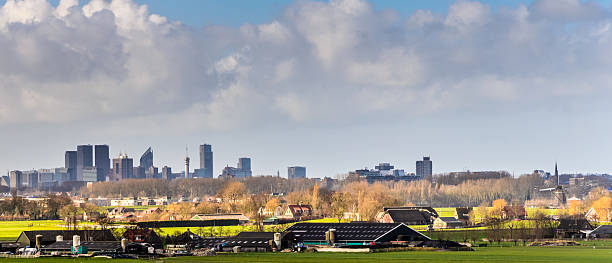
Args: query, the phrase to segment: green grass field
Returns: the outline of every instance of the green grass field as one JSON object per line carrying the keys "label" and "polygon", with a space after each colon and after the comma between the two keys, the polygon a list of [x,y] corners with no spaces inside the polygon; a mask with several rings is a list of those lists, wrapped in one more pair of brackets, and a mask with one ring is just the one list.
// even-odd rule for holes
{"label": "green grass field", "polygon": [[66,224],[60,220],[37,220],[35,221],[0,221],[0,241],[13,241],[20,235],[22,231],[37,230],[48,230],[65,229],[60,226]]}
{"label": "green grass field", "polygon": [[[579,247],[530,247],[490,248],[476,248],[476,251],[464,252],[438,251],[416,251],[381,253],[254,253],[222,254],[211,257],[186,257],[168,258],[156,260],[115,260],[111,262],[165,262],[169,263],[208,262],[272,262],[276,263],[283,262],[299,263],[304,262],[347,262],[356,263],[389,261],[398,262],[528,262],[609,262],[612,257],[612,249],[595,249],[585,246]],[[45,263],[62,262],[107,262],[109,259],[94,259],[78,258],[72,259],[46,258],[33,259],[0,259],[0,262],[41,262]]]}

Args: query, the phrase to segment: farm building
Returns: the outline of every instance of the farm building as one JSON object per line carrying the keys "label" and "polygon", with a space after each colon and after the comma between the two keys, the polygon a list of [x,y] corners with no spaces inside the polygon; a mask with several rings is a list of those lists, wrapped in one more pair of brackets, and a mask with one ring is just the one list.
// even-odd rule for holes
{"label": "farm building", "polygon": [[[80,243],[80,246],[85,248],[85,251],[90,252],[104,251],[109,252],[117,252],[122,251],[121,242],[117,241],[84,241]],[[73,240],[65,240],[63,241],[58,241],[52,244],[42,247],[41,250],[48,253],[56,251],[63,252],[70,252],[73,244]]]}
{"label": "farm building", "polygon": [[41,246],[49,245],[56,242],[58,236],[61,236],[63,240],[72,240],[73,236],[76,235],[80,236],[81,241],[117,241],[109,229],[105,230],[50,230],[28,231],[23,231],[17,239],[16,242],[21,244],[25,246],[35,247],[36,243],[36,235],[42,235]]}
{"label": "farm building", "polygon": [[574,238],[576,237],[581,238],[586,237],[586,232],[594,229],[590,223],[586,219],[582,218],[563,218],[559,220],[559,224],[557,228],[557,238]]}
{"label": "farm building", "polygon": [[154,248],[162,248],[163,242],[159,235],[152,229],[134,228],[136,229],[128,229],[123,233],[122,237],[127,239],[130,243],[147,243],[151,244]]}
{"label": "farm building", "polygon": [[600,225],[591,232],[589,233],[589,237],[602,238],[612,238],[612,225]]}
{"label": "farm building", "polygon": [[242,214],[197,214],[190,219],[192,220],[238,220],[241,224],[248,223],[250,219]]}
{"label": "farm building", "polygon": [[390,209],[379,213],[376,218],[379,223],[403,223],[409,225],[428,225],[432,223],[432,219],[429,213],[420,210],[410,209]]}
{"label": "farm building", "polygon": [[380,243],[396,241],[425,241],[430,240],[428,237],[414,230],[403,223],[297,223],[285,230],[282,239],[283,247],[292,247],[297,244],[312,245],[322,245],[330,243],[346,245],[368,245],[373,242]]}
{"label": "farm building", "polygon": [[444,229],[461,228],[464,226],[463,223],[454,217],[439,217],[434,220],[433,224],[433,228],[436,229]]}
{"label": "farm building", "polygon": [[190,243],[190,247],[195,248],[214,248],[218,251],[226,251],[224,252],[232,251],[233,247],[240,247],[239,251],[246,252],[267,252],[272,251],[272,247],[270,245],[270,241],[274,239],[274,232],[242,232],[236,236],[229,237],[201,238]]}

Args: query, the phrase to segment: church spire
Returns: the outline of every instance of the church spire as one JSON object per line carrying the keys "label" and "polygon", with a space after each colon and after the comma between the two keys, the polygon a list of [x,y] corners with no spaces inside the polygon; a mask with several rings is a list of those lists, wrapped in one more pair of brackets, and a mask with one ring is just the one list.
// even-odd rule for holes
{"label": "church spire", "polygon": [[557,180],[557,186],[561,185],[560,184],[560,180],[558,172],[557,163],[556,161],[555,163],[555,176]]}

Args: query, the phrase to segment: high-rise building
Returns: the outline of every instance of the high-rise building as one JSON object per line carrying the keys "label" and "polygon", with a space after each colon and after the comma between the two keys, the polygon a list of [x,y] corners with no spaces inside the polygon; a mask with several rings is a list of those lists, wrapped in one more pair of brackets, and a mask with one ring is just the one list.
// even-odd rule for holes
{"label": "high-rise building", "polygon": [[173,179],[172,176],[172,172],[171,167],[165,166],[163,167],[162,168],[162,179],[169,180]]}
{"label": "high-rise building", "polygon": [[113,159],[113,176],[112,180],[114,181],[118,181],[120,180],[133,178],[133,159],[129,158],[128,158],[127,154],[122,154],[124,155],[120,155],[117,159]]}
{"label": "high-rise building", "polygon": [[92,145],[78,145],[77,148],[77,158],[76,177],[76,181],[83,181],[83,171],[82,171],[84,167],[93,167],[93,149]]}
{"label": "high-rise building", "polygon": [[417,161],[416,164],[416,176],[418,177],[422,177],[431,176],[432,174],[432,162],[430,158],[431,157],[423,157],[423,161]]}
{"label": "high-rise building", "polygon": [[288,179],[306,178],[306,167],[298,166],[294,166],[292,167],[288,167]]}
{"label": "high-rise building", "polygon": [[109,146],[107,145],[95,145],[94,150],[95,148],[95,166],[97,174],[97,181],[106,181],[107,176],[109,176],[110,169],[111,163],[110,164]]}
{"label": "high-rise building", "polygon": [[150,146],[143,154],[140,159],[140,167],[144,168],[145,172],[147,169],[148,171],[150,167],[153,167],[153,152]]}
{"label": "high-rise building", "polygon": [[16,171],[10,171],[9,176],[9,187],[12,189],[19,189],[23,188],[23,175],[21,171],[20,171],[14,170]]}
{"label": "high-rise building", "polygon": [[213,177],[213,154],[211,145],[207,144],[202,144],[204,145],[200,145],[200,169],[202,170],[201,175],[200,177],[211,178]]}
{"label": "high-rise building", "polygon": [[66,151],[65,154],[65,165],[64,167],[68,169],[69,179],[68,177],[67,181],[76,181],[77,158],[77,151]]}

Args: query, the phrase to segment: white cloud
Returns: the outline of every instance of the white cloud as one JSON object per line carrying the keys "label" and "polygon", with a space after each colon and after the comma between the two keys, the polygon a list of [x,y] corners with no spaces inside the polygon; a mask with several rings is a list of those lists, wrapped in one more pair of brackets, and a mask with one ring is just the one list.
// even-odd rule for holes
{"label": "white cloud", "polygon": [[8,0],[0,10],[0,93],[4,103],[0,105],[0,125],[19,123],[72,123],[96,118],[112,123],[113,129],[129,129],[133,134],[151,129],[175,130],[174,126],[185,126],[185,131],[249,128],[264,124],[290,122],[314,126],[333,121],[367,120],[380,113],[405,118],[435,112],[443,113],[466,107],[516,107],[517,103],[527,106],[555,95],[557,102],[571,101],[574,96],[595,97],[610,96],[610,81],[605,77],[612,67],[612,17],[608,10],[592,2],[565,0],[564,5],[554,1],[538,0],[531,5],[493,11],[481,2],[459,1],[450,6],[448,16],[421,9],[404,21],[389,12],[377,12],[372,4],[361,0],[329,1],[297,1],[273,22],[236,28],[209,26],[197,30],[167,19],[161,14],[151,14],[146,6],[127,0],[93,0],[79,7],[76,0],[62,0],[56,9],[44,0]]}

